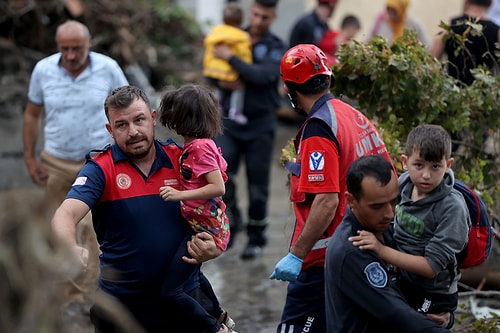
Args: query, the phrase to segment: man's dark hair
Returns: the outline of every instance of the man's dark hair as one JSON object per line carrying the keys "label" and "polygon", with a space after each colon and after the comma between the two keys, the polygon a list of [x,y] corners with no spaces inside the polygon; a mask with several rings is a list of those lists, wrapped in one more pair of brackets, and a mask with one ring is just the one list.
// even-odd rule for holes
{"label": "man's dark hair", "polygon": [[350,166],[348,170],[346,181],[348,192],[352,194],[355,199],[358,200],[363,196],[363,190],[361,184],[363,179],[368,176],[375,178],[379,183],[385,186],[389,183],[394,172],[391,163],[383,157],[379,155],[366,155],[368,156],[363,156],[354,161]]}
{"label": "man's dark hair", "polygon": [[122,109],[126,108],[132,104],[136,99],[142,99],[147,105],[150,110],[150,102],[145,92],[141,89],[137,87],[133,86],[123,86],[113,90],[109,96],[105,99],[104,106],[106,116],[109,120],[109,108],[118,109]]}
{"label": "man's dark hair", "polygon": [[298,84],[294,82],[287,81],[286,83],[290,91],[295,91],[299,92],[304,95],[315,95],[321,93],[330,88],[331,84],[330,83],[331,76],[323,74],[319,74],[311,78],[302,84]]}
{"label": "man's dark hair", "polygon": [[452,144],[450,135],[444,128],[438,125],[424,124],[418,126],[411,130],[406,140],[405,155],[409,157],[413,152],[418,151],[421,158],[429,162],[436,162],[440,161],[444,158],[447,159],[451,157]]}
{"label": "man's dark hair", "polygon": [[277,5],[279,1],[280,0],[255,0],[255,4],[256,3],[265,7],[271,8],[275,8]]}
{"label": "man's dark hair", "polygon": [[469,0],[470,5],[471,4],[474,4],[480,6],[486,7],[490,7],[492,3],[492,0]]}

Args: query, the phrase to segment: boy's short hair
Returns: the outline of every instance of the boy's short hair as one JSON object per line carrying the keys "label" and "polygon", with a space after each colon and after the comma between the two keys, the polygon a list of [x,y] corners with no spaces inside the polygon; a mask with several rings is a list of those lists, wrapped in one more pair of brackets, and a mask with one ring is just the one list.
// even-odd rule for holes
{"label": "boy's short hair", "polygon": [[428,124],[424,124],[416,127],[410,132],[406,140],[405,155],[409,156],[416,151],[418,151],[420,155],[425,161],[434,162],[440,161],[444,158],[448,160],[451,156],[452,144],[450,134],[441,126]]}
{"label": "boy's short hair", "polygon": [[361,24],[359,19],[354,15],[346,15],[343,19],[341,23],[341,29],[344,29],[348,27],[354,27],[358,29],[361,29]]}
{"label": "boy's short hair", "polygon": [[223,11],[223,21],[225,24],[238,27],[242,25],[243,21],[243,10],[239,4],[240,3],[234,2],[228,2]]}

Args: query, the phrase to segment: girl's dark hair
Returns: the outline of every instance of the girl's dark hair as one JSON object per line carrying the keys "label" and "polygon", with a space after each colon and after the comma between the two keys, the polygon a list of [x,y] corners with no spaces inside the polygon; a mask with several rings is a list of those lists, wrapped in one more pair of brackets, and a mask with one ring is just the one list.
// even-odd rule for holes
{"label": "girl's dark hair", "polygon": [[213,139],[218,135],[223,133],[223,125],[219,107],[218,101],[215,95],[209,88],[199,85],[189,84],[181,87],[175,90],[167,91],[162,97],[159,108],[159,117],[160,123],[170,129],[175,130],[178,135],[185,136],[190,136],[198,138],[208,138]]}
{"label": "girl's dark hair", "polygon": [[141,99],[145,102],[149,109],[151,109],[149,100],[145,92],[141,89],[137,87],[133,86],[123,86],[113,90],[109,96],[105,99],[104,106],[106,116],[109,120],[109,108],[118,109],[122,109],[126,108],[132,104],[136,99]]}

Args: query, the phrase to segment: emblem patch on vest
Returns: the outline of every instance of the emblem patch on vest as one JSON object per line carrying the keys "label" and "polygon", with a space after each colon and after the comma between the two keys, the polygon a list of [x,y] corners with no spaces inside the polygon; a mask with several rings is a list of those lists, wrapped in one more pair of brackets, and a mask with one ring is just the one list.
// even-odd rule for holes
{"label": "emblem patch on vest", "polygon": [[324,167],[324,156],[322,152],[316,152],[311,152],[309,155],[309,163],[310,171],[316,172],[320,172],[323,171]]}
{"label": "emblem patch on vest", "polygon": [[387,272],[381,267],[380,263],[376,262],[372,262],[365,267],[364,272],[367,277],[368,281],[373,287],[378,288],[383,288],[386,286],[388,279]]}
{"label": "emblem patch on vest", "polygon": [[116,176],[116,183],[119,188],[123,190],[130,188],[131,184],[131,180],[130,176],[124,173],[121,173]]}

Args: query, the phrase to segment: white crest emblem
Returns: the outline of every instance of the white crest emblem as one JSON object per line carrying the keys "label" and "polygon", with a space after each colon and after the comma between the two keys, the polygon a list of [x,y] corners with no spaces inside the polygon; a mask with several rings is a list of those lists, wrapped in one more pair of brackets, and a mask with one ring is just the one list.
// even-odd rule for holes
{"label": "white crest emblem", "polygon": [[384,288],[387,284],[388,278],[387,273],[383,267],[382,268],[379,262],[372,262],[366,266],[364,270],[364,272],[367,278],[369,283],[374,287],[379,288]]}
{"label": "white crest emblem", "polygon": [[116,183],[119,188],[125,190],[131,187],[131,180],[130,176],[124,173],[121,173],[116,176]]}
{"label": "white crest emblem", "polygon": [[358,113],[356,119],[356,124],[359,128],[364,129],[366,129],[369,125],[368,121],[367,121],[366,117],[363,116],[361,112],[358,111]]}

